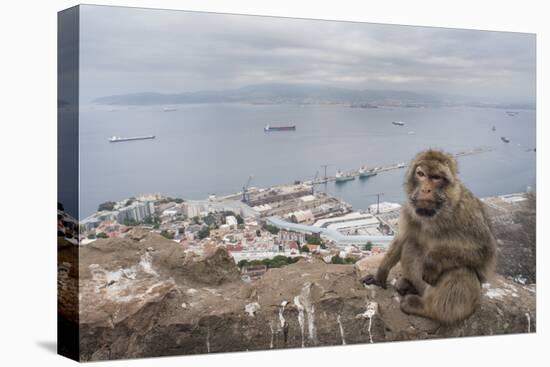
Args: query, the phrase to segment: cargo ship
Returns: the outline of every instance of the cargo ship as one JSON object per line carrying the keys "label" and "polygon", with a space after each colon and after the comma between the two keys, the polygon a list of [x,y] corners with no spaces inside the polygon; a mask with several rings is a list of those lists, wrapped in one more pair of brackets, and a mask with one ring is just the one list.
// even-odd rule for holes
{"label": "cargo ship", "polygon": [[405,122],[401,121],[392,121],[392,124],[398,126],[404,126],[405,124]]}
{"label": "cargo ship", "polygon": [[367,169],[367,168],[363,166],[359,169],[358,173],[360,178],[366,178],[377,175],[377,174],[376,170],[372,169]]}
{"label": "cargo ship", "polygon": [[292,131],[296,130],[296,126],[295,125],[289,126],[273,126],[267,125],[264,127],[264,131],[268,132],[271,131]]}
{"label": "cargo ship", "polygon": [[118,142],[132,141],[136,140],[140,140],[155,139],[155,136],[153,135],[148,135],[150,136],[146,136],[128,137],[122,137],[112,136],[109,140],[109,142],[113,143]]}
{"label": "cargo ship", "polygon": [[349,174],[346,174],[343,172],[339,170],[336,173],[335,177],[335,181],[336,183],[340,183],[352,180],[356,179],[354,178],[356,177],[352,175],[348,173]]}

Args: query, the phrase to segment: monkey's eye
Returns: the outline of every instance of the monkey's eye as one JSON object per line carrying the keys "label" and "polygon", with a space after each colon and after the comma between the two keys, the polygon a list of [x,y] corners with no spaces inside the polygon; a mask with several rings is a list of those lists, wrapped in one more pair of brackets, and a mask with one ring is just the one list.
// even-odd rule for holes
{"label": "monkey's eye", "polygon": [[424,177],[425,176],[424,172],[420,171],[417,171],[417,175],[420,177]]}
{"label": "monkey's eye", "polygon": [[442,177],[438,175],[433,175],[429,177],[431,178],[429,179],[435,180],[433,181],[438,181],[442,179]]}

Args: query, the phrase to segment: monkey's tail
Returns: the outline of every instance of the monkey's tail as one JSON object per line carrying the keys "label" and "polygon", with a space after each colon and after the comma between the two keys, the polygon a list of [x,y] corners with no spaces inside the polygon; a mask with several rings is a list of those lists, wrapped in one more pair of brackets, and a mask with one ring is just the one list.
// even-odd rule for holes
{"label": "monkey's tail", "polygon": [[467,268],[459,268],[448,271],[442,275],[435,287],[429,287],[424,296],[425,307],[433,317],[435,319],[445,324],[454,324],[466,319],[475,311],[479,303],[481,292],[481,285],[475,271]]}
{"label": "monkey's tail", "polygon": [[401,309],[405,313],[433,319],[447,325],[455,324],[469,317],[476,309],[479,302],[481,291],[481,286],[476,273],[470,269],[462,268],[458,268],[449,271],[443,274],[435,286],[427,288],[422,297],[415,295],[407,295],[403,300],[401,304]]}

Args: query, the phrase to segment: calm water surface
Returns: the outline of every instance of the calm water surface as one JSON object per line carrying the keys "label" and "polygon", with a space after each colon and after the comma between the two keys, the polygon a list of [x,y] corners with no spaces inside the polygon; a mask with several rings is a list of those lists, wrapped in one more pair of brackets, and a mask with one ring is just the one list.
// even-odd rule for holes
{"label": "calm water surface", "polygon": [[[202,199],[213,193],[220,195],[239,192],[249,176],[253,175],[252,186],[266,186],[312,179],[318,170],[320,177],[324,174],[321,164],[328,164],[327,174],[333,175],[337,169],[347,170],[356,169],[362,164],[372,167],[408,161],[419,151],[428,147],[441,148],[453,153],[474,148],[491,148],[492,152],[459,158],[460,175],[465,184],[478,196],[487,196],[522,191],[535,186],[535,153],[525,151],[535,147],[535,110],[520,110],[518,115],[510,117],[502,109],[468,108],[391,108],[363,109],[332,105],[280,105],[203,104],[180,106],[174,112],[164,112],[161,106],[129,107],[84,106],[80,112],[80,146],[81,218],[93,213],[101,202],[126,198],[142,193],[157,192],[189,199]],[[394,170],[363,180],[358,179],[342,184],[330,183],[316,187],[345,200],[359,210],[376,201],[375,193],[384,192],[383,200],[400,202],[403,198],[402,189],[404,170]],[[156,139],[113,144],[107,141],[112,135],[121,136],[156,135]],[[266,125],[297,125],[297,131],[265,133],[262,128]],[[407,124],[402,127],[391,125],[397,119]],[[501,135],[510,138],[508,145],[500,140]]]}

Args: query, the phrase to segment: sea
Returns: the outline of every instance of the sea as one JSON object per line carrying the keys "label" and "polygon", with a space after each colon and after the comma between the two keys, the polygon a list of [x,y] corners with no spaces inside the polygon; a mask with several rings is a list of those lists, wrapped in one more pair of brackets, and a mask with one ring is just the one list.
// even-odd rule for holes
{"label": "sea", "polygon": [[[429,148],[439,148],[451,153],[483,148],[491,151],[458,158],[460,178],[471,191],[481,197],[536,190],[536,110],[513,110],[518,114],[508,114],[505,109],[470,107],[449,107],[411,108],[401,107],[353,108],[343,105],[309,105],[224,103],[170,106],[174,111],[165,112],[163,106],[130,106],[82,105],[80,111],[79,157],[80,161],[80,219],[94,213],[102,202],[120,200],[145,193],[157,193],[187,199],[206,199],[210,194],[223,195],[239,192],[251,176],[250,186],[263,187],[314,179],[325,175],[333,176],[337,170],[355,170],[364,165],[370,168],[410,161],[417,152]],[[369,178],[337,184],[332,182],[316,186],[316,190],[328,192],[361,210],[376,202],[378,193],[381,201],[402,202],[405,169],[395,169]],[[155,134],[156,139],[113,143],[108,142],[112,136],[129,137]],[[264,126],[296,125],[296,131],[264,132]],[[405,126],[395,126],[391,121],[403,121]],[[504,142],[501,137],[509,138],[509,143]]]}

